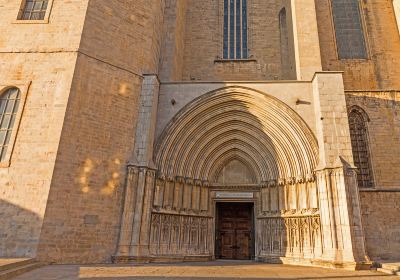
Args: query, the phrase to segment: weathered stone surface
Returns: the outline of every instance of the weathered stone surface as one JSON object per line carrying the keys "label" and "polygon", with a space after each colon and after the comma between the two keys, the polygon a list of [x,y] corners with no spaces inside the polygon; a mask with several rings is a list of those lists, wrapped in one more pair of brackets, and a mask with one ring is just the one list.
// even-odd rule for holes
{"label": "weathered stone surface", "polygon": [[[205,260],[217,258],[215,228],[219,202],[253,202],[254,227],[247,240],[254,250],[252,257],[264,261],[352,268],[369,266],[369,259],[398,257],[398,230],[400,175],[400,99],[400,41],[396,19],[399,1],[381,0],[361,1],[360,12],[368,55],[367,59],[338,59],[329,0],[248,0],[248,30],[249,58],[244,60],[222,60],[223,19],[223,0],[52,1],[49,20],[22,22],[16,20],[21,0],[0,1],[2,16],[0,20],[0,93],[12,86],[19,87],[23,98],[11,139],[12,148],[6,161],[0,163],[0,256],[35,257],[43,261],[70,263]],[[347,111],[356,107],[365,112],[367,122],[366,155],[370,156],[373,191],[358,191]]]}

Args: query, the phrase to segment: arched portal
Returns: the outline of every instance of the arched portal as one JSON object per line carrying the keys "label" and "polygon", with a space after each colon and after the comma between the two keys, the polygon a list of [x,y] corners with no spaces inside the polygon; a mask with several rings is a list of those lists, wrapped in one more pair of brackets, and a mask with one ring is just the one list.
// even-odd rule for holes
{"label": "arched portal", "polygon": [[[208,260],[215,258],[253,258],[266,261],[309,264],[318,263],[335,266],[347,265],[352,268],[366,260],[360,216],[354,168],[340,155],[348,149],[339,150],[350,142],[346,113],[338,114],[320,109],[325,107],[326,98],[335,98],[344,104],[342,93],[330,92],[322,86],[313,94],[314,118],[316,122],[312,124],[318,136],[318,143],[312,131],[301,117],[285,103],[263,92],[241,86],[228,86],[199,96],[176,113],[158,137],[155,145],[149,149],[143,142],[152,138],[153,131],[135,144],[135,160],[128,167],[119,243],[115,260],[122,261]],[[155,109],[151,111],[151,119],[147,122],[148,114],[144,114],[141,119],[149,128],[153,127]],[[138,128],[140,138],[142,128]]]}
{"label": "arched portal", "polygon": [[[231,228],[226,231],[231,232],[227,256],[250,256],[250,248],[254,257],[265,258],[286,256],[290,250],[304,253],[304,248],[315,251],[321,241],[320,237],[317,194],[313,173],[318,157],[318,145],[313,133],[300,116],[284,103],[265,93],[243,87],[235,86],[219,89],[205,94],[191,102],[178,113],[166,127],[156,143],[154,160],[158,174],[155,185],[153,211],[150,230],[150,255],[167,257],[212,257],[221,252],[222,248],[218,249],[218,243],[224,242],[224,234],[217,233],[215,237],[217,206],[224,202],[248,203],[243,209],[254,209],[254,215],[247,212],[246,217],[255,217],[253,230],[249,229],[250,222],[247,223],[247,234],[233,235],[239,229]],[[309,238],[300,238],[288,229],[290,222],[297,223],[297,220],[285,219],[284,215],[299,215],[301,212],[306,229],[311,234]],[[249,249],[244,251],[239,244],[248,244]],[[233,212],[240,213],[236,211],[240,205],[236,205]],[[231,251],[242,249],[240,253]],[[248,208],[250,202],[254,207]],[[217,246],[213,246],[216,239]]]}
{"label": "arched portal", "polygon": [[180,111],[167,126],[157,142],[154,160],[159,171],[167,176],[181,176],[205,181],[214,182],[216,174],[231,159],[236,158],[246,165],[254,174],[258,183],[285,178],[305,177],[313,172],[316,165],[318,149],[316,140],[311,131],[301,118],[288,106],[282,102],[264,93],[242,87],[226,87],[206,94],[195,100]]}

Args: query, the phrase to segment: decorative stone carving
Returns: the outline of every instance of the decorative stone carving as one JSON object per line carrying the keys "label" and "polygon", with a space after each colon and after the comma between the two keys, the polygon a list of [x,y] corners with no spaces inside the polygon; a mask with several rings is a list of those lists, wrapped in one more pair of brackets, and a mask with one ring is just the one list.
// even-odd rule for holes
{"label": "decorative stone carving", "polygon": [[259,218],[258,221],[260,227],[258,233],[259,242],[261,245],[259,249],[259,257],[269,258],[290,257],[298,258],[299,257],[311,259],[321,257],[322,240],[320,226],[320,219],[319,215],[302,215],[299,216]]}
{"label": "decorative stone carving", "polygon": [[150,254],[154,256],[196,256],[203,255],[207,256],[212,255],[212,239],[210,233],[212,226],[212,218],[204,216],[194,216],[172,215],[167,214],[153,213],[151,219],[151,227],[150,234],[151,238],[150,243]]}

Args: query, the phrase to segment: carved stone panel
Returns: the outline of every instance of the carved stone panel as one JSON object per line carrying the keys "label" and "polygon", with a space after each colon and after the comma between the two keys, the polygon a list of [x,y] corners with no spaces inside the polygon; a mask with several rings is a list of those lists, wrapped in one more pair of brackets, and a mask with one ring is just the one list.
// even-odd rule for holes
{"label": "carved stone panel", "polygon": [[212,229],[212,219],[209,217],[174,215],[157,213],[153,213],[151,224],[150,254],[157,256],[188,256],[211,255],[213,249],[211,246],[212,242],[210,233]]}

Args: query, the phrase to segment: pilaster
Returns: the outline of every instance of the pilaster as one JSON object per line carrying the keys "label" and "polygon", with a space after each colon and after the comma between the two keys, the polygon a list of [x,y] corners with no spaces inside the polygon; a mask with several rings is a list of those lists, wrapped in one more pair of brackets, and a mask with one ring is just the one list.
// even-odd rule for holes
{"label": "pilaster", "polygon": [[139,111],[136,131],[134,152],[131,159],[130,164],[138,166],[149,166],[153,167],[154,165],[152,158],[153,156],[153,149],[155,133],[155,129],[157,118],[158,100],[160,84],[157,75],[153,74],[144,75],[144,76],[140,98]]}
{"label": "pilaster", "polygon": [[321,219],[321,228],[323,239],[323,246],[322,261],[333,263],[336,267],[360,268],[360,266],[369,265],[369,259],[366,254],[363,229],[361,221],[360,206],[355,168],[352,164],[353,161],[349,128],[342,76],[338,71],[329,73],[316,73],[313,80],[313,88],[317,135],[319,150],[319,164],[316,170],[318,194]]}
{"label": "pilaster", "polygon": [[152,209],[155,184],[155,178],[156,172],[154,168],[153,155],[154,138],[156,121],[159,89],[160,84],[156,75],[144,75],[141,94],[137,126],[136,130],[134,152],[128,165],[128,175],[126,183],[124,206],[121,222],[121,229],[119,242],[117,252],[113,260],[121,262],[136,261],[146,260],[150,252],[149,248],[151,213]]}
{"label": "pilaster", "polygon": [[302,1],[291,0],[293,28],[295,51],[297,79],[300,80],[311,80],[315,72],[322,70],[322,65],[320,53],[320,48],[315,4],[315,0],[300,0]]}

